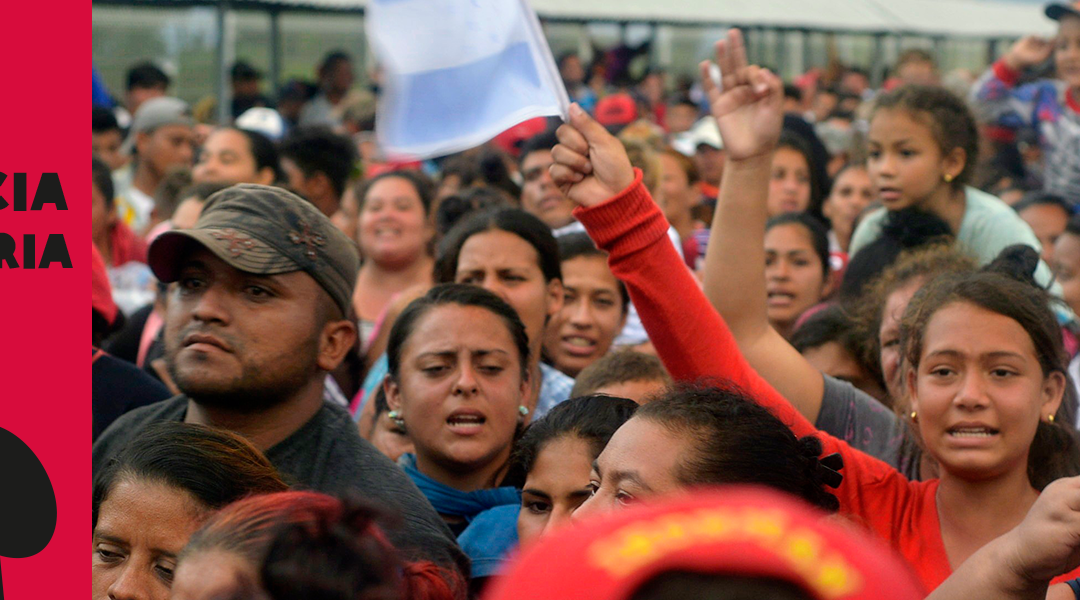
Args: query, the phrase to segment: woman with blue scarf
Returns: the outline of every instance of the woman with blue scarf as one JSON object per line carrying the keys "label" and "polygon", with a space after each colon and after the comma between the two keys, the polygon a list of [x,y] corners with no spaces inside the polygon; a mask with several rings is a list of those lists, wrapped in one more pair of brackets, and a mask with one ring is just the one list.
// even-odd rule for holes
{"label": "woman with blue scarf", "polygon": [[404,454],[399,462],[458,537],[459,542],[472,561],[473,579],[494,576],[506,552],[517,544],[516,522],[521,500],[519,489],[511,486],[500,487],[506,477],[513,442],[528,413],[525,405],[529,390],[529,347],[524,325],[513,308],[492,292],[473,285],[446,284],[433,287],[427,294],[411,303],[395,322],[387,342],[388,375],[383,385],[391,416],[405,429],[415,446],[415,454]]}

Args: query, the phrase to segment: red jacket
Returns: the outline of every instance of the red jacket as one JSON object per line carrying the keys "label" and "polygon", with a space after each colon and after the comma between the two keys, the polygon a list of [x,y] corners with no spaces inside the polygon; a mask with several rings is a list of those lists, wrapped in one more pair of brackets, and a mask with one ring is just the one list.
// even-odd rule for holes
{"label": "red jacket", "polygon": [[[816,435],[822,440],[825,455],[837,452],[844,458],[843,481],[835,493],[839,500],[841,513],[863,524],[893,546],[910,564],[927,591],[938,587],[952,572],[943,542],[936,504],[937,480],[911,482],[888,464],[852,448],[844,442],[818,430],[749,365],[741,353],[731,332],[706,298],[668,240],[666,219],[641,183],[640,171],[634,184],[614,198],[592,208],[578,208],[573,212],[600,248],[608,252],[612,272],[624,282],[659,355],[673,377],[687,382],[711,377],[730,380],[779,417],[797,436]],[[1080,576],[1079,569],[1053,580],[1057,583]]]}

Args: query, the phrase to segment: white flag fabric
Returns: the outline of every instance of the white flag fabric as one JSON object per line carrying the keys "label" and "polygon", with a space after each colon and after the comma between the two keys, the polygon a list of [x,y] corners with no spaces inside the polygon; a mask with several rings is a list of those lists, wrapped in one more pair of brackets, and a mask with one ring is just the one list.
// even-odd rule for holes
{"label": "white flag fabric", "polygon": [[480,145],[508,128],[536,116],[567,115],[569,100],[536,15],[524,0],[370,0],[366,9],[367,34],[385,75],[377,112],[376,134],[383,150],[390,154],[426,158],[449,154]]}

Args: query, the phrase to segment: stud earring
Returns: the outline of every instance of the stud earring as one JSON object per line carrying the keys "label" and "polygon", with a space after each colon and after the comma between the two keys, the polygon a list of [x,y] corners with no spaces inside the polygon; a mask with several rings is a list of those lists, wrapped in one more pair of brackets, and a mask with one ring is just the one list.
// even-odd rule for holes
{"label": "stud earring", "polygon": [[388,418],[392,421],[398,426],[404,429],[405,422],[398,411],[392,410],[387,413]]}
{"label": "stud earring", "polygon": [[918,422],[917,417],[917,411],[913,411],[910,413],[910,417],[913,422]]}
{"label": "stud earring", "polygon": [[518,409],[519,410],[519,414],[523,417],[528,416],[529,412],[529,410],[526,406],[522,405],[520,405]]}
{"label": "stud earring", "polygon": [[954,180],[954,176],[950,174],[946,174],[942,177],[946,183],[950,183]]}
{"label": "stud earring", "polygon": [[1047,419],[1050,424],[1054,424],[1055,420],[1055,415],[1051,414],[1052,415],[1048,415]]}

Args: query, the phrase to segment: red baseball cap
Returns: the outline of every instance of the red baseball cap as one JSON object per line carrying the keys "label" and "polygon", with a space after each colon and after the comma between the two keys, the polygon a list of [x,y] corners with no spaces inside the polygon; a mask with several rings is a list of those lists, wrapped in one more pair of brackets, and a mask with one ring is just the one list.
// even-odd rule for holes
{"label": "red baseball cap", "polygon": [[626,600],[643,584],[661,574],[674,571],[726,576],[774,579],[792,584],[819,600],[922,599],[925,595],[905,563],[880,541],[792,497],[773,490],[751,486],[730,486],[721,488],[703,489],[654,503],[643,504],[558,531],[535,544],[510,564],[505,575],[492,584],[484,600]]}
{"label": "red baseball cap", "polygon": [[637,119],[637,106],[633,98],[628,93],[617,93],[605,97],[598,102],[595,108],[595,117],[597,122],[606,127],[627,125]]}
{"label": "red baseball cap", "polygon": [[547,129],[547,119],[544,117],[537,117],[522,122],[506,130],[493,138],[494,143],[500,148],[508,153],[513,157],[517,158],[521,150],[522,144],[527,140],[543,132]]}

